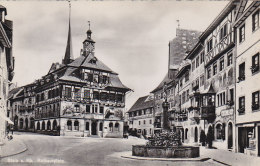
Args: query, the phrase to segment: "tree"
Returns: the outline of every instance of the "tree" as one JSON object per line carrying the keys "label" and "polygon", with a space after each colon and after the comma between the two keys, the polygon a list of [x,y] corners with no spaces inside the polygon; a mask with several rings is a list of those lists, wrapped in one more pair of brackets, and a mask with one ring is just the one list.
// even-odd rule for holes
{"label": "tree", "polygon": [[211,126],[209,126],[207,136],[207,143],[209,148],[212,148],[212,143],[214,139],[214,137],[213,130]]}
{"label": "tree", "polygon": [[201,130],[200,137],[200,143],[202,143],[202,146],[205,146],[206,142],[206,138],[205,131],[203,130]]}

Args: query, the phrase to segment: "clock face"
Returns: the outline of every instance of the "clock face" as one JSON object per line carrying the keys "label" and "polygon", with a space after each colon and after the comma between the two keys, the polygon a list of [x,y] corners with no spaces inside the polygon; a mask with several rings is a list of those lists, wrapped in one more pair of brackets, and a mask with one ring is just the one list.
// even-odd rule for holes
{"label": "clock face", "polygon": [[93,43],[89,43],[86,48],[87,51],[89,52],[93,52],[95,48]]}

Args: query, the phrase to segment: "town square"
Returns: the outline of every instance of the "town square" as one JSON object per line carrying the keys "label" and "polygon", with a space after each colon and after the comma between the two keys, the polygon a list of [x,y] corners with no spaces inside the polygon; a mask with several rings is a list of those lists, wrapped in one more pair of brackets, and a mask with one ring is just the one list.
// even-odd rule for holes
{"label": "town square", "polygon": [[258,165],[260,161],[260,70],[259,66],[260,38],[260,1],[241,0],[227,1],[69,1],[2,1],[0,5],[0,64],[1,68],[0,77],[0,165],[71,165],[75,166],[88,165],[166,165]]}

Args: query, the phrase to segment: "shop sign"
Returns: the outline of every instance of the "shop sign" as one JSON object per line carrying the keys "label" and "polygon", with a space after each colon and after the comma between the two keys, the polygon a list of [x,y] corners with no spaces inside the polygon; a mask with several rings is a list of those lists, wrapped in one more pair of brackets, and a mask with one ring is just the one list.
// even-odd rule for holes
{"label": "shop sign", "polygon": [[233,114],[233,109],[229,109],[227,110],[222,110],[221,113],[221,117],[232,116]]}

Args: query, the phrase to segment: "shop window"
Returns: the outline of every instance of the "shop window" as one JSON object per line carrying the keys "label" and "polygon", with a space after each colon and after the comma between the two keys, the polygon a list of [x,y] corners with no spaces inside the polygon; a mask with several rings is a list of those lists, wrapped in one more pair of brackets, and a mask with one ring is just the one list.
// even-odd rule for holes
{"label": "shop window", "polygon": [[259,10],[257,10],[252,16],[252,31],[254,31],[259,28]]}
{"label": "shop window", "polygon": [[252,57],[252,64],[251,69],[252,73],[254,73],[258,71],[259,71],[259,53],[258,53]]}
{"label": "shop window", "polygon": [[239,41],[240,43],[244,41],[245,39],[245,24],[243,25],[239,28]]}
{"label": "shop window", "polygon": [[239,75],[238,80],[241,81],[245,80],[245,62],[239,65]]}
{"label": "shop window", "polygon": [[259,108],[259,91],[252,93],[252,110],[258,110]]}
{"label": "shop window", "polygon": [[68,120],[67,123],[67,128],[68,130],[72,130],[72,124],[71,120]]}

